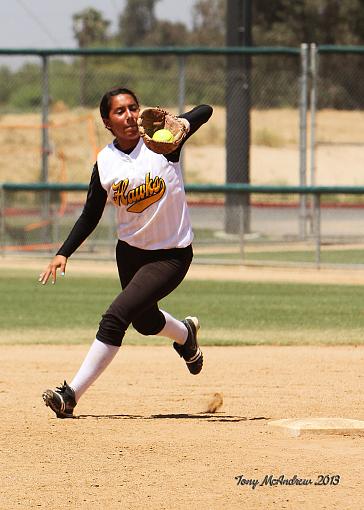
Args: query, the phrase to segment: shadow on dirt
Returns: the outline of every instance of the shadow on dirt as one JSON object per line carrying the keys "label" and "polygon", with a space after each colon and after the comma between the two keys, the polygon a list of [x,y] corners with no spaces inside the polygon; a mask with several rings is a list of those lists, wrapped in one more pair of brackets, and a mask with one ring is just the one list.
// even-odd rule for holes
{"label": "shadow on dirt", "polygon": [[176,414],[160,414],[147,416],[137,415],[122,414],[100,415],[86,414],[74,416],[74,419],[87,419],[91,418],[100,419],[109,419],[154,420],[174,419],[177,420],[183,419],[192,420],[202,420],[216,422],[240,422],[249,421],[268,420],[271,418],[262,416],[260,417],[246,417],[227,415],[220,413],[200,413],[196,414],[182,413]]}

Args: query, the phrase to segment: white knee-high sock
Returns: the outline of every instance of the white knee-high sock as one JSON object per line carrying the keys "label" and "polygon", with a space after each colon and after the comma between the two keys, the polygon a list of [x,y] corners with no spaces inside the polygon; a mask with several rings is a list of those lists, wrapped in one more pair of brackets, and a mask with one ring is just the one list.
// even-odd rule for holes
{"label": "white knee-high sock", "polygon": [[171,316],[168,312],[161,310],[166,319],[166,323],[164,327],[157,335],[169,338],[182,345],[185,343],[188,335],[188,331],[185,325],[180,321]]}
{"label": "white knee-high sock", "polygon": [[70,384],[71,388],[75,391],[76,403],[84,393],[96,380],[111,362],[119,350],[118,346],[106,344],[96,339],[95,339],[90,348],[81,366]]}

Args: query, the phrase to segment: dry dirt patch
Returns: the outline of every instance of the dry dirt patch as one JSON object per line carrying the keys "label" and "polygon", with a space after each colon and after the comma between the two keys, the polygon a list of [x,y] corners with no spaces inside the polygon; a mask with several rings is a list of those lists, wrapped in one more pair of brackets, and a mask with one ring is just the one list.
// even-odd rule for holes
{"label": "dry dirt patch", "polygon": [[[299,183],[299,110],[282,108],[265,110],[253,110],[251,120],[252,131],[251,162],[251,184],[268,184],[295,185]],[[91,170],[97,151],[111,141],[109,133],[104,128],[97,109],[89,110],[78,108],[73,110],[53,111],[51,115],[50,140],[52,149],[49,160],[49,181],[89,182]],[[317,113],[317,145],[315,182],[319,185],[362,185],[364,116],[361,112],[351,111],[324,110]],[[40,116],[36,114],[11,114],[2,116],[0,120],[1,180],[7,182],[38,182],[40,173]],[[184,159],[186,183],[225,183],[226,156],[225,151],[225,133],[226,115],[224,107],[215,107],[213,117],[188,142],[184,150]],[[12,160],[15,150],[17,154],[18,168],[14,176]],[[306,177],[311,180],[309,164]],[[21,137],[22,145],[17,144]]]}
{"label": "dry dirt patch", "polygon": [[[324,268],[319,269],[298,267],[287,268],[233,265],[209,265],[193,263],[186,278],[201,280],[261,281],[306,283],[341,284],[364,285],[364,270],[355,268],[336,269]],[[118,277],[116,267],[113,261],[84,260],[76,254],[68,261],[67,270],[67,276],[93,275],[100,274]],[[34,279],[44,270],[50,260],[46,258],[28,258],[12,256],[0,258],[0,269],[34,271]]]}
{"label": "dry dirt patch", "polygon": [[[294,438],[286,437],[267,426],[268,420],[295,417],[340,417],[362,419],[362,372],[364,349],[351,347],[265,347],[205,348],[205,368],[199,376],[192,377],[170,347],[124,347],[107,371],[82,399],[76,409],[78,420],[59,420],[44,406],[40,396],[42,391],[71,377],[85,354],[86,346],[25,346],[19,347],[2,347],[2,367],[0,383],[2,421],[0,427],[1,477],[0,508],[96,509],[165,509],[206,508],[210,510],[233,509],[345,509],[360,508],[363,500],[363,437],[316,435]],[[335,486],[269,486],[237,486],[237,476],[263,481],[266,476],[317,480],[319,475],[340,475],[340,483]],[[205,413],[208,403],[216,391],[223,395],[224,405],[215,413]]]}

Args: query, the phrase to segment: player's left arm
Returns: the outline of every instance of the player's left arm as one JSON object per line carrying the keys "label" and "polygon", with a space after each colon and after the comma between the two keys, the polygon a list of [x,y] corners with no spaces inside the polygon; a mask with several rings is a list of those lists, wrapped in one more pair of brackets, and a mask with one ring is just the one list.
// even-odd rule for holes
{"label": "player's left arm", "polygon": [[187,135],[177,150],[164,156],[170,161],[175,162],[179,161],[181,148],[188,139],[191,136],[204,124],[209,120],[213,112],[213,108],[209,105],[203,104],[193,108],[193,109],[178,116],[187,120],[189,124],[189,129]]}
{"label": "player's left arm", "polygon": [[190,128],[186,138],[187,139],[193,134],[205,123],[209,120],[213,112],[213,108],[209,105],[202,104],[193,108],[193,109],[178,116],[185,119],[189,122]]}

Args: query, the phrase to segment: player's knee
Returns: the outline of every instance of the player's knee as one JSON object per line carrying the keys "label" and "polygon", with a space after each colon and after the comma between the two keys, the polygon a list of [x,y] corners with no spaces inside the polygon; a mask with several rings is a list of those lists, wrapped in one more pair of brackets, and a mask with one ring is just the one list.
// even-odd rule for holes
{"label": "player's knee", "polygon": [[163,328],[165,324],[165,317],[161,314],[152,317],[135,319],[132,323],[134,328],[141,334],[146,336],[158,334]]}
{"label": "player's knee", "polygon": [[121,346],[124,335],[128,325],[125,324],[116,317],[109,313],[105,313],[102,318],[99,324],[99,328],[95,338],[105,343],[117,346]]}
{"label": "player's knee", "polygon": [[159,330],[150,326],[146,324],[140,324],[136,322],[135,324],[134,322],[132,323],[135,330],[139,333],[145,336],[158,334],[157,333],[161,330],[159,328]]}

